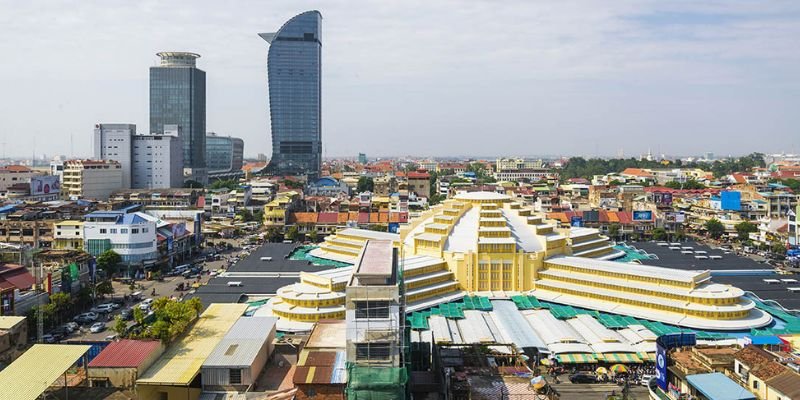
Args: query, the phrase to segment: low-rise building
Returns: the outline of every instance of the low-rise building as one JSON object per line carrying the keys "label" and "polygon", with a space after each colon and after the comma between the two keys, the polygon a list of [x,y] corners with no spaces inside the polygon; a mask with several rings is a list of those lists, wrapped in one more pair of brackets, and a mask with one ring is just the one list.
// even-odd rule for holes
{"label": "low-rise building", "polygon": [[67,220],[65,221],[58,221],[53,224],[54,228],[52,246],[55,249],[78,250],[83,250],[83,221]]}
{"label": "low-rise building", "polygon": [[0,316],[0,363],[9,364],[22,354],[27,347],[28,334],[28,326],[26,318],[22,316]]}
{"label": "low-rise building", "polygon": [[407,190],[414,193],[419,197],[428,198],[430,195],[430,174],[425,170],[420,170],[418,171],[412,171],[407,174],[406,177],[408,185]]}
{"label": "low-rise building", "polygon": [[87,371],[87,379],[92,387],[105,387],[132,388],[139,376],[145,371],[157,360],[164,350],[164,345],[160,341],[124,339],[110,343],[89,363]]}
{"label": "low-rise building", "polygon": [[0,191],[5,191],[13,185],[20,183],[29,183],[32,177],[40,175],[40,174],[25,166],[19,165],[8,165],[0,167]]}
{"label": "low-rise building", "polygon": [[183,146],[181,138],[177,136],[157,134],[151,135],[132,135],[131,166],[131,187],[147,189],[162,188],[181,188],[183,184]]}
{"label": "low-rise building", "polygon": [[107,200],[114,191],[120,190],[123,186],[123,171],[121,166],[118,161],[86,160],[70,160],[65,162],[63,177],[62,192],[62,196],[68,199],[82,199]]}
{"label": "low-rise building", "polygon": [[202,384],[204,392],[225,392],[233,389],[239,392],[247,392],[252,388],[274,349],[273,342],[275,338],[277,317],[241,317],[231,328],[202,364]]}
{"label": "low-rise building", "polygon": [[300,400],[317,399],[344,400],[347,380],[346,367],[346,337],[347,323],[343,320],[321,320],[315,324],[305,345],[301,350],[293,377],[293,382],[297,388],[296,399]]}

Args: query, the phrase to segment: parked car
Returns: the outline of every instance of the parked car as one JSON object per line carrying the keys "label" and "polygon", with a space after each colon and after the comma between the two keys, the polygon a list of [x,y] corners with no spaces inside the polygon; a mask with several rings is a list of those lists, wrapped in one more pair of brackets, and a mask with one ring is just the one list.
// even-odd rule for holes
{"label": "parked car", "polygon": [[104,340],[108,341],[112,341],[116,340],[117,336],[116,334],[112,334],[105,337]]}
{"label": "parked car", "polygon": [[122,319],[128,321],[126,320],[130,320],[133,318],[133,314],[132,309],[128,308],[124,308],[119,314]]}
{"label": "parked car", "polygon": [[44,334],[42,337],[42,342],[48,344],[52,344],[58,342],[58,340],[54,335],[50,334]]}
{"label": "parked car", "polygon": [[106,303],[105,304],[101,304],[94,307],[92,307],[91,311],[99,314],[100,313],[109,313],[113,311],[114,309],[113,305]]}
{"label": "parked car", "polygon": [[591,374],[583,373],[577,373],[569,376],[569,380],[574,384],[581,383],[596,383],[597,379],[595,375]]}
{"label": "parked car", "polygon": [[654,378],[654,375],[651,375],[645,374],[641,376],[640,380],[640,384],[643,386],[648,386],[649,381],[653,378]]}
{"label": "parked car", "polygon": [[86,312],[88,313],[83,313],[78,315],[74,317],[73,321],[79,323],[88,323],[93,322],[97,320],[99,316],[97,313],[93,312]]}
{"label": "parked car", "polygon": [[144,311],[148,311],[153,301],[153,299],[149,298],[141,302],[139,305],[140,310]]}
{"label": "parked car", "polygon": [[97,333],[101,332],[106,329],[105,323],[99,322],[98,322],[91,325],[90,330],[91,333]]}
{"label": "parked car", "polygon": [[67,322],[63,327],[64,330],[69,333],[73,333],[75,331],[79,329],[79,325],[75,322]]}

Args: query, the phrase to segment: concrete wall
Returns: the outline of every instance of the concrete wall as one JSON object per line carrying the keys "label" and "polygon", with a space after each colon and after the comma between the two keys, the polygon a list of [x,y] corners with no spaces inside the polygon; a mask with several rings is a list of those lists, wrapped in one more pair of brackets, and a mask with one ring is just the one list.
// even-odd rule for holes
{"label": "concrete wall", "polygon": [[163,400],[162,393],[167,393],[167,400],[198,400],[201,394],[201,388],[193,388],[186,386],[147,385],[138,385],[136,390],[138,395],[139,400]]}
{"label": "concrete wall", "polygon": [[88,369],[88,376],[91,386],[106,386],[100,382],[107,381],[110,386],[124,388],[133,387],[138,376],[137,369],[135,368],[100,368],[94,367]]}
{"label": "concrete wall", "polygon": [[296,400],[344,400],[345,398],[344,389],[345,391],[345,385],[317,384],[301,384],[297,385],[298,390],[296,393]]}

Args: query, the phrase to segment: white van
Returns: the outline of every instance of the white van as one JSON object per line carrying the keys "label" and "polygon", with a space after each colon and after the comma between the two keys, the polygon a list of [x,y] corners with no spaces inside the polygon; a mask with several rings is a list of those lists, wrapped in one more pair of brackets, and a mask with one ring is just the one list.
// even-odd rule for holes
{"label": "white van", "polygon": [[263,261],[272,261],[272,257],[260,257],[260,260]]}

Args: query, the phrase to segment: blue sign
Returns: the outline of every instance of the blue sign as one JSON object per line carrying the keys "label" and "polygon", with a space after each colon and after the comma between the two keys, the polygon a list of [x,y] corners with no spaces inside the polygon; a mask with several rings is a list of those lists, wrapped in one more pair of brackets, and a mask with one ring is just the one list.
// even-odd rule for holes
{"label": "blue sign", "polygon": [[399,233],[399,229],[400,225],[399,223],[389,223],[388,226],[388,232],[391,233]]}
{"label": "blue sign", "polygon": [[724,210],[737,211],[741,211],[741,192],[737,191],[723,191],[720,193],[721,203],[721,209]]}
{"label": "blue sign", "polygon": [[656,380],[658,385],[663,391],[668,392],[667,370],[668,351],[673,348],[679,347],[692,346],[696,345],[696,336],[694,332],[681,332],[662,335],[656,339],[657,350],[656,359]]}
{"label": "blue sign", "polygon": [[570,226],[575,227],[582,227],[583,225],[583,221],[582,217],[578,216],[572,216],[570,219]]}
{"label": "blue sign", "polygon": [[635,221],[652,221],[653,219],[653,215],[652,211],[633,211],[632,214],[632,219]]}
{"label": "blue sign", "polygon": [[667,372],[667,350],[659,344],[657,345],[656,364],[656,368],[655,373],[656,381],[658,385],[665,393],[668,389]]}

